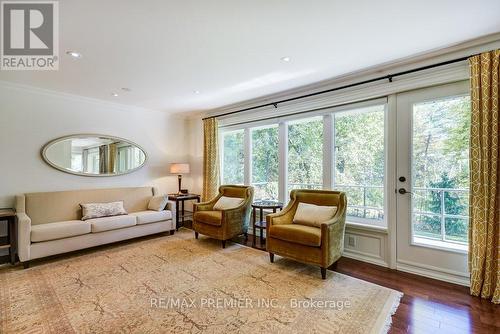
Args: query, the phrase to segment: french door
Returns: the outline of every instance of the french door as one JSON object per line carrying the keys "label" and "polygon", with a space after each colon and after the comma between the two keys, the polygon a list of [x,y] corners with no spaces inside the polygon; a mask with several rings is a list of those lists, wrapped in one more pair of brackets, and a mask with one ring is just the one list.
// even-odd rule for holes
{"label": "french door", "polygon": [[468,81],[466,81],[401,93],[396,96],[397,110],[397,183],[396,195],[397,199],[396,256],[398,269],[463,284],[468,283],[467,256],[468,241],[469,149],[470,105],[469,86]]}

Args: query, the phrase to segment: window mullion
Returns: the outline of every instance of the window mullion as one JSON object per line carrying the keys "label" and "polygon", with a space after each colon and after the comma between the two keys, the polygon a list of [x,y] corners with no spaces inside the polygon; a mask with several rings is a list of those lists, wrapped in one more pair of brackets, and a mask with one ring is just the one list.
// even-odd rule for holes
{"label": "window mullion", "polygon": [[287,191],[288,173],[288,125],[284,122],[279,122],[279,143],[278,147],[279,153],[279,167],[278,190],[278,199],[282,202],[286,202],[288,193]]}
{"label": "window mullion", "polygon": [[246,185],[250,185],[252,181],[252,147],[251,132],[249,128],[245,128],[244,131],[244,184]]}
{"label": "window mullion", "polygon": [[334,169],[333,171],[334,163],[333,165],[334,159],[333,155],[334,142],[333,133],[334,135],[333,120],[333,116],[330,114],[323,116],[323,189],[333,189],[333,181]]}

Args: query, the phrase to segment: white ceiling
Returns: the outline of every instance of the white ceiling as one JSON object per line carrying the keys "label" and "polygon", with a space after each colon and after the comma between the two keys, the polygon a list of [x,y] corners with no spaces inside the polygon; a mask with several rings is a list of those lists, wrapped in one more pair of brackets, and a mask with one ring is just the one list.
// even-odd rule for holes
{"label": "white ceiling", "polygon": [[[62,59],[59,71],[0,71],[0,80],[7,81],[158,110],[177,112],[205,110],[313,83],[372,66],[500,31],[500,0],[382,0],[378,1],[364,0],[246,0],[182,1],[148,0],[141,1],[129,0],[60,0],[60,55]],[[64,54],[67,49],[83,53],[83,59],[75,60]],[[120,87],[129,87],[132,92],[121,92]],[[280,61],[283,56],[291,57],[291,62]],[[110,96],[114,91],[121,94],[117,97]]]}

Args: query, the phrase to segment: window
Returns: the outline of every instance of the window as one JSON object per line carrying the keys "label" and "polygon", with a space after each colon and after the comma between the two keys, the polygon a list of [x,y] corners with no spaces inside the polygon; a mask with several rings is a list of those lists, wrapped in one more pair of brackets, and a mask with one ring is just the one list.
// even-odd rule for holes
{"label": "window", "polygon": [[[239,129],[221,129],[221,160],[222,180],[224,184],[243,184],[247,182],[254,186],[254,200],[268,199],[288,201],[290,191],[294,189],[318,189],[329,188],[346,192],[349,198],[347,211],[348,221],[371,225],[386,226],[385,202],[386,184],[386,164],[385,133],[386,103],[378,100],[377,104],[364,105],[354,109],[344,109],[332,113],[331,109],[322,115],[290,120],[283,120],[278,124],[256,126],[251,124]],[[331,153],[324,155],[331,148]]]}
{"label": "window", "polygon": [[98,147],[94,147],[92,148],[84,149],[83,151],[84,163],[84,171],[89,173],[98,174],[99,172],[99,166],[100,162],[99,155],[99,149]]}
{"label": "window", "polygon": [[277,125],[270,126],[251,129],[252,147],[252,175],[251,182],[255,189],[254,198],[255,200],[269,199],[278,200],[279,157],[278,142],[279,138]]}
{"label": "window", "polygon": [[347,216],[350,221],[380,225],[385,225],[384,216],[384,185],[385,163],[385,132],[384,128],[385,112],[385,105],[379,105],[333,114],[334,132],[333,156],[334,161],[333,189],[345,191],[349,199],[348,203]]}
{"label": "window", "polygon": [[244,184],[244,129],[240,130],[228,132],[224,132],[222,138],[222,180],[223,184]]}
{"label": "window", "polygon": [[323,122],[322,117],[315,117],[288,123],[288,191],[299,188],[314,189],[323,189]]}
{"label": "window", "polygon": [[418,242],[425,243],[438,241],[442,242],[464,244],[468,243],[469,172],[470,96],[456,96],[413,104],[412,162],[413,190],[414,194],[412,203],[413,231],[413,239]]}

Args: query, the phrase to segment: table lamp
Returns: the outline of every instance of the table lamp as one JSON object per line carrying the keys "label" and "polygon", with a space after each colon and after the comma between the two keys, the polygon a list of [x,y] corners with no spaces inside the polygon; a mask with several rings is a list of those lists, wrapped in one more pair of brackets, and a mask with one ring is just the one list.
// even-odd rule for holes
{"label": "table lamp", "polygon": [[170,173],[173,174],[178,174],[178,194],[181,194],[181,190],[182,174],[186,174],[190,173],[190,165],[187,163],[172,163],[170,166]]}

